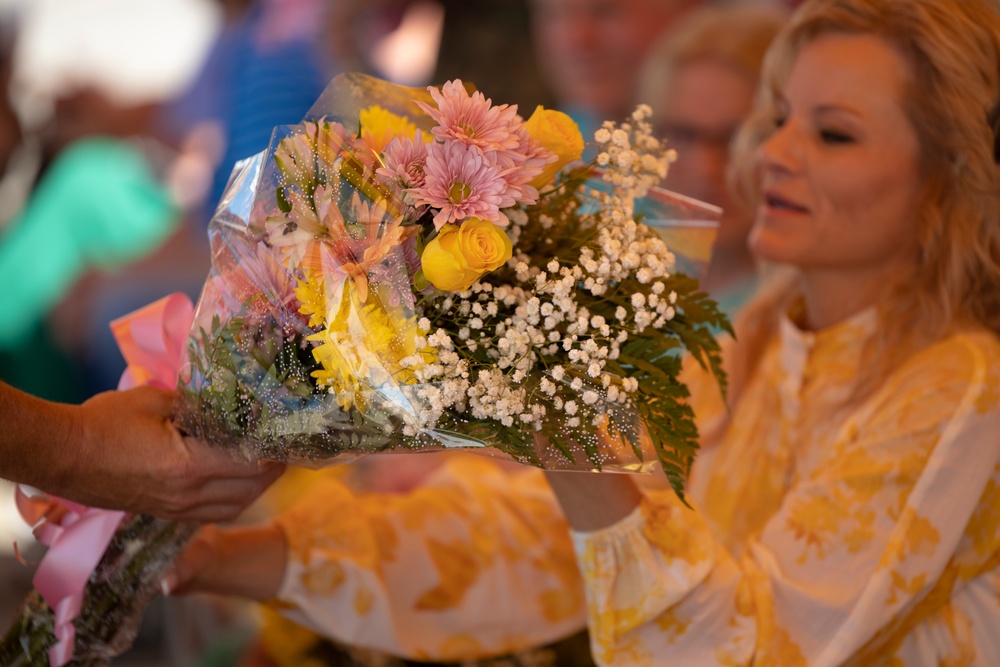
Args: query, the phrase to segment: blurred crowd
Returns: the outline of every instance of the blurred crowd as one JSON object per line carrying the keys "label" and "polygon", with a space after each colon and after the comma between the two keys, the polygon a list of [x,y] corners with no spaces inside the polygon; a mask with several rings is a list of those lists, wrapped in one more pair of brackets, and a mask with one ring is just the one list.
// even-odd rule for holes
{"label": "blurred crowd", "polygon": [[[603,119],[623,119],[639,101],[653,105],[658,128],[681,155],[667,185],[726,210],[706,286],[733,312],[757,285],[756,267],[744,243],[751,217],[732,202],[725,178],[729,141],[750,107],[764,50],[794,2],[683,0],[100,0],[25,0],[0,3],[0,336],[0,380],[43,398],[74,403],[114,387],[124,367],[107,323],[170,292],[183,291],[196,300],[209,265],[206,227],[235,162],[267,148],[273,126],[297,123],[336,72],[359,70],[415,87],[457,78],[473,82],[497,102],[516,103],[525,117],[539,104],[569,111],[588,137]],[[187,600],[153,608],[150,644],[160,647],[167,626],[174,646],[149,659],[157,664],[275,664],[264,657],[242,657],[257,626],[243,617],[243,608],[221,608]],[[0,569],[3,612],[14,608],[23,589],[3,581],[7,567]],[[423,470],[400,468],[403,488],[418,482]],[[279,487],[264,505],[281,506]],[[293,642],[294,631],[285,627],[282,641]]]}
{"label": "blurred crowd", "polygon": [[[477,83],[496,99],[517,104],[527,116],[537,103],[570,111],[587,136],[601,120],[624,118],[638,101],[649,101],[658,111],[687,85],[683,75],[668,85],[659,72],[671,56],[661,39],[677,22],[703,5],[778,5],[764,2],[721,3],[698,0],[495,0],[473,3],[426,0],[163,0],[147,3],[42,1],[7,4],[0,41],[0,83],[7,93],[0,100],[0,277],[5,291],[0,313],[0,379],[43,397],[75,402],[114,386],[123,367],[107,331],[107,322],[168,291],[181,290],[195,298],[208,263],[204,231],[235,162],[266,148],[273,126],[297,122],[337,71],[362,71],[414,86],[458,78]],[[728,204],[718,173],[706,180],[700,163],[725,153],[727,140],[750,102],[754,66],[723,63],[721,78],[686,77],[729,104],[729,116],[702,133],[673,123],[682,154],[678,188],[714,204]],[[722,111],[718,100],[692,98],[691,118]],[[660,62],[640,88],[642,66],[652,58]]]}

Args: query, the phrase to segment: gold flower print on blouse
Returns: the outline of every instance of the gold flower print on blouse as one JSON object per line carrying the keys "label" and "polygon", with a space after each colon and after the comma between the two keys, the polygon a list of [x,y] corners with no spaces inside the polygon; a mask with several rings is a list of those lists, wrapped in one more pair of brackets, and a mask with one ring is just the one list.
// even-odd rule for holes
{"label": "gold flower print on blouse", "polygon": [[427,548],[441,581],[438,585],[424,593],[416,602],[416,608],[422,610],[439,610],[457,607],[461,602],[466,590],[475,583],[482,568],[488,565],[488,553],[479,552],[473,545],[461,540],[445,543],[430,538],[427,542]]}
{"label": "gold flower print on blouse", "polygon": [[316,563],[305,570],[301,578],[301,584],[304,589],[315,595],[322,596],[332,595],[344,583],[346,576],[341,565],[334,561],[325,560]]}
{"label": "gold flower print on blouse", "polygon": [[[850,401],[864,342],[864,323],[805,336],[786,330],[769,348],[724,437],[705,460],[711,468],[695,470],[707,480],[693,501],[711,520],[710,534],[726,546],[712,560],[713,573],[693,572],[686,578],[674,567],[677,550],[704,537],[705,531],[682,514],[670,513],[670,501],[646,496],[667,510],[646,510],[647,523],[670,516],[670,530],[644,528],[638,541],[634,527],[621,525],[575,537],[591,601],[592,634],[608,664],[631,664],[618,653],[621,647],[661,664],[729,665],[1000,665],[1000,646],[985,629],[1000,625],[1000,414],[993,377],[1000,366],[1000,343],[988,332],[959,333],[914,356],[860,404]],[[660,594],[659,607],[622,582]],[[727,630],[704,611],[727,608]],[[750,627],[737,623],[736,607],[753,614]],[[737,568],[736,580],[713,576],[718,569]],[[748,631],[754,638],[751,650],[741,648]],[[693,619],[680,629],[675,619]],[[670,534],[667,546],[655,535]]]}
{"label": "gold flower print on blouse", "polygon": [[289,543],[289,564],[280,597],[289,608],[280,610],[289,618],[339,642],[432,661],[477,659],[492,655],[517,652],[562,639],[584,628],[586,614],[584,592],[567,528],[543,475],[532,469],[501,465],[482,456],[456,456],[409,494],[357,494],[333,480],[309,490],[297,505],[277,519]]}

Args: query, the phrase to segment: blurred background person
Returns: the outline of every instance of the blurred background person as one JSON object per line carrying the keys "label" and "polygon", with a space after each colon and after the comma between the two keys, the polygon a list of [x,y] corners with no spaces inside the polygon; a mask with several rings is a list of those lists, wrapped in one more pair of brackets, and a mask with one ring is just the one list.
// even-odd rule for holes
{"label": "blurred background person", "polygon": [[[0,284],[4,287],[3,313],[0,322],[0,378],[39,397],[78,402],[94,393],[114,387],[125,364],[117,354],[110,378],[97,383],[88,375],[100,353],[94,354],[95,333],[110,342],[106,317],[98,328],[91,325],[103,278],[159,250],[181,225],[185,209],[198,197],[206,172],[196,150],[190,152],[162,141],[155,120],[158,106],[185,86],[199,66],[215,28],[212,7],[199,0],[155,0],[140,7],[119,2],[44,0],[27,4],[7,19],[16,31],[10,52],[12,77],[5,96],[14,112],[20,151],[35,153],[31,173],[10,173],[21,164],[11,164],[3,183],[20,183],[22,196],[0,233]],[[170,288],[169,281],[160,280],[155,299]],[[130,304],[115,317],[140,304]]]}
{"label": "blurred background person", "polygon": [[653,44],[671,25],[692,9],[704,4],[707,0],[531,0],[531,29],[537,61],[545,80],[552,91],[558,108],[570,114],[578,123],[586,141],[591,141],[594,130],[605,120],[622,121],[632,112],[637,90],[639,71]]}
{"label": "blurred background person", "polygon": [[174,142],[182,142],[187,138],[202,136],[210,140],[218,152],[210,187],[197,213],[198,223],[195,227],[198,238],[205,239],[204,230],[227,183],[234,164],[267,148],[274,127],[299,122],[340,67],[333,48],[328,48],[323,38],[328,2],[324,0],[215,0],[223,20],[202,67],[189,87],[163,107],[160,120],[168,137]]}
{"label": "blurred background person", "polygon": [[655,130],[678,152],[678,160],[672,166],[664,186],[680,193],[722,207],[723,213],[707,276],[702,283],[730,316],[751,296],[758,284],[757,265],[747,245],[747,236],[752,225],[754,212],[739,204],[730,194],[727,179],[731,139],[751,109],[765,51],[785,21],[785,13],[777,9],[746,5],[742,6],[702,8],[683,17],[654,44],[640,72],[637,101],[652,106]]}

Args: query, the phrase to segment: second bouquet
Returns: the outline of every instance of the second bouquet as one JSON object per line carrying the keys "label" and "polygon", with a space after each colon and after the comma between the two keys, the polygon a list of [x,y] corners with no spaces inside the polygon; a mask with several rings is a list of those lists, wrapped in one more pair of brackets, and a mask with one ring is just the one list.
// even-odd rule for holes
{"label": "second bouquet", "polygon": [[729,325],[694,279],[675,272],[675,257],[657,233],[641,221],[641,201],[665,175],[673,156],[651,135],[647,108],[640,107],[625,124],[606,123],[595,135],[595,161],[583,164],[584,139],[567,115],[539,107],[528,119],[455,81],[427,91],[404,88],[359,74],[337,77],[301,124],[277,130],[269,150],[239,164],[209,228],[214,265],[197,307],[187,361],[182,368],[177,423],[192,435],[260,457],[317,467],[387,450],[472,448],[546,468],[637,471],[661,465],[679,492],[696,446],[696,429],[678,375],[684,349],[722,378],[713,330]]}

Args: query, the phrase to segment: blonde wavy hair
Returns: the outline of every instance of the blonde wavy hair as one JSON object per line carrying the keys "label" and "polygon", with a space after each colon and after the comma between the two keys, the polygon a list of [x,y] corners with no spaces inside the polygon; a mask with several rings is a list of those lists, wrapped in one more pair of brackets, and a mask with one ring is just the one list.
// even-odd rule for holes
{"label": "blonde wavy hair", "polygon": [[[872,342],[869,388],[913,351],[960,327],[978,324],[1000,334],[1000,168],[994,158],[994,136],[988,117],[1000,100],[1000,4],[994,0],[812,0],[801,6],[772,44],[766,56],[755,108],[735,140],[731,177],[735,192],[752,205],[757,195],[755,151],[773,130],[778,98],[801,49],[818,36],[832,32],[881,36],[907,59],[913,73],[901,103],[919,138],[923,201],[918,226],[918,256],[914,258],[917,269],[881,306],[881,334]],[[747,377],[774,329],[780,309],[795,295],[795,281],[785,276],[747,307],[740,325],[749,360],[736,375]]]}

